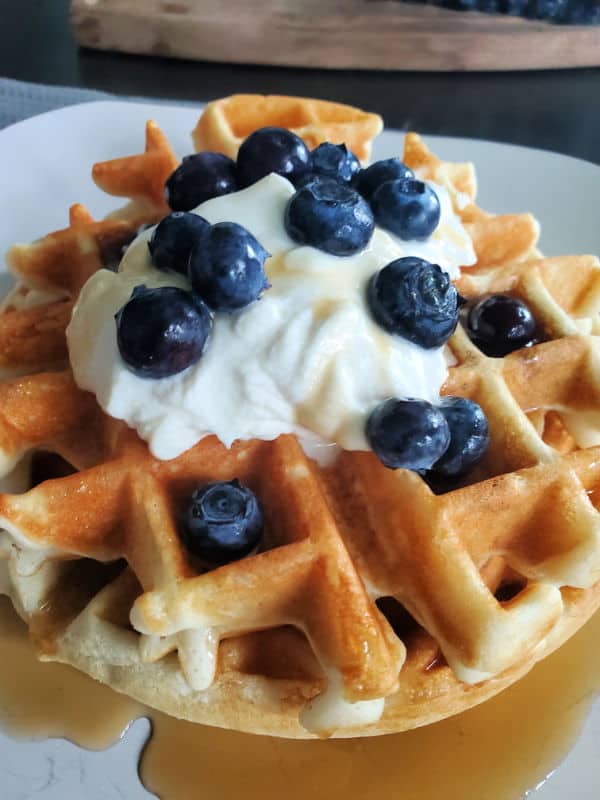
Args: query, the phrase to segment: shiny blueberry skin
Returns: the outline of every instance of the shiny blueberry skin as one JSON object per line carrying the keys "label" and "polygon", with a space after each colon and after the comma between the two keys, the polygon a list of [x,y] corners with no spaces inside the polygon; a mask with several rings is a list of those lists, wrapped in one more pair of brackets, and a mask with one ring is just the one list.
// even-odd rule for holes
{"label": "shiny blueberry skin", "polygon": [[374,229],[374,222],[371,210],[360,194],[345,184],[329,179],[311,181],[300,189],[291,198],[286,208],[285,223],[287,232],[294,241],[312,246],[325,252],[338,256],[350,256],[364,249],[370,240]]}
{"label": "shiny blueberry skin", "polygon": [[485,354],[492,357],[502,357],[517,349],[536,342],[536,321],[531,311],[524,302],[515,297],[503,294],[493,294],[482,299],[471,307],[466,317],[466,330],[473,343]]}
{"label": "shiny blueberry skin", "polygon": [[180,288],[168,287],[149,289],[144,286],[136,286],[133,291],[130,299],[115,315],[117,330],[117,343],[122,358],[131,372],[142,378],[162,378],[177,374],[199,360],[205,349],[212,326],[212,318],[206,306],[200,299]]}
{"label": "shiny blueberry skin", "polygon": [[449,277],[439,266],[415,257],[404,257],[391,262],[371,278],[367,287],[367,300],[370,311],[376,322],[390,333],[401,336],[421,347],[429,349],[443,345],[455,330],[458,320],[458,294]]}
{"label": "shiny blueberry skin", "polygon": [[237,480],[211,483],[197,489],[193,494],[185,514],[183,537],[185,544],[192,553],[211,565],[221,565],[241,558],[252,552],[258,545],[262,535],[264,523],[262,511],[255,495]]}
{"label": "shiny blueberry skin", "polygon": [[311,152],[311,169],[314,173],[324,175],[328,177],[348,183],[357,175],[361,168],[360,163],[354,154],[343,144],[338,145],[327,142],[321,144]]}
{"label": "shiny blueberry skin", "polygon": [[353,184],[358,191],[369,201],[376,189],[384,183],[388,181],[400,179],[414,178],[414,173],[399,158],[391,158],[378,161],[368,167],[360,171],[355,179]]}
{"label": "shiny blueberry skin", "polygon": [[430,469],[442,456],[450,444],[450,432],[446,419],[439,409],[426,401],[413,399],[388,399],[375,408],[368,417],[365,430],[370,447],[385,466],[393,469],[402,468],[417,471]]}
{"label": "shiny blueberry skin", "polygon": [[249,186],[272,172],[282,175],[293,182],[309,169],[311,161],[309,151],[302,139],[290,131],[283,128],[273,127],[264,127],[254,132],[244,140],[239,149],[237,159],[237,176],[240,187]]}
{"label": "shiny blueberry skin", "polygon": [[165,196],[170,207],[175,211],[189,211],[208,199],[233,192],[237,190],[236,166],[234,161],[221,153],[207,152],[203,152],[184,157],[182,163],[171,175],[165,183]]}
{"label": "shiny blueberry skin", "polygon": [[174,271],[186,275],[190,253],[193,247],[209,228],[209,223],[202,217],[193,213],[177,211],[162,219],[155,229],[148,244],[152,264],[159,269],[166,271]]}
{"label": "shiny blueberry skin", "polygon": [[460,397],[446,397],[441,402],[438,408],[446,419],[450,433],[450,443],[445,453],[432,467],[432,471],[439,476],[454,478],[461,476],[469,472],[484,456],[489,443],[489,430],[487,418],[482,408],[474,401]]}
{"label": "shiny blueberry skin", "polygon": [[231,312],[246,306],[258,299],[263,290],[270,288],[264,269],[264,263],[269,254],[249,231],[239,224],[230,222],[221,222],[210,227],[191,252],[189,262],[189,276],[193,290],[213,311]]}
{"label": "shiny blueberry skin", "polygon": [[424,240],[431,235],[439,223],[441,212],[439,200],[435,192],[426,184],[418,180],[409,178],[387,181],[374,191],[370,201],[377,224],[390,231],[403,240]]}

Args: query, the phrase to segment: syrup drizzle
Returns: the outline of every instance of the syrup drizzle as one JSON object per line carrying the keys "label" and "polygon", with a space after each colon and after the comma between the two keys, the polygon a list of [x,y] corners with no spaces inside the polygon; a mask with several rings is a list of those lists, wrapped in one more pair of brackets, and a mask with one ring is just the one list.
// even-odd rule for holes
{"label": "syrup drizzle", "polygon": [[488,800],[516,800],[553,770],[574,742],[594,698],[600,691],[600,612],[561,649],[514,686],[480,706],[444,722],[407,733],[369,739],[317,741],[291,741],[253,736],[194,725],[149,710],[66,666],[37,662],[27,638],[25,626],[18,620],[6,598],[0,598],[0,724],[13,736],[32,738],[62,736],[90,749],[102,749],[116,740],[132,719],[145,714],[152,720],[153,733],[141,760],[141,776],[147,788],[164,800],[187,800],[201,789],[202,797],[220,800],[243,793],[245,800],[303,800],[312,794],[332,800],[388,800],[393,795],[408,800],[463,800],[467,797],[484,797]]}

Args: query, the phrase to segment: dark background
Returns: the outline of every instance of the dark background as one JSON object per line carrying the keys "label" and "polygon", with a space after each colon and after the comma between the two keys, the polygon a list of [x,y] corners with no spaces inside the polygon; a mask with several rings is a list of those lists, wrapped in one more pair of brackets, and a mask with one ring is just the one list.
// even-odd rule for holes
{"label": "dark background", "polygon": [[422,133],[466,136],[516,143],[562,152],[600,163],[600,68],[512,73],[433,73],[288,69],[271,67],[216,64],[78,50],[68,26],[68,0],[0,0],[0,76],[41,83],[85,87],[121,94],[191,100],[207,100],[235,92],[281,93],[313,96],[345,102],[381,113],[388,127],[415,129]]}

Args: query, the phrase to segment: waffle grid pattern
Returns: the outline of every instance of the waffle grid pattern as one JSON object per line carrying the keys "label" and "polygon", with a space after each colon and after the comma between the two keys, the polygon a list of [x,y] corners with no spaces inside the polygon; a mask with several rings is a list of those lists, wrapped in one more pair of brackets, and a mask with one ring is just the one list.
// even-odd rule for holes
{"label": "waffle grid pattern", "polygon": [[[238,443],[229,451],[211,437],[172,461],[158,462],[130,429],[102,415],[92,396],[76,388],[69,371],[52,371],[65,360],[64,329],[73,300],[90,273],[112,262],[140,224],[156,222],[166,210],[160,188],[176,162],[164,135],[149,122],[145,154],[96,165],[92,174],[102,189],[132,201],[112,218],[96,223],[80,205],[72,208],[69,228],[10,251],[9,264],[21,282],[0,317],[0,364],[14,376],[0,384],[0,445],[4,475],[38,449],[57,453],[79,471],[18,494],[0,494],[0,518],[9,589],[16,605],[45,642],[46,657],[74,661],[101,679],[134,694],[140,681],[164,681],[172,713],[215,722],[209,712],[187,711],[172,698],[177,693],[217,709],[216,724],[288,735],[385,732],[431,721],[482,699],[518,677],[587,618],[600,602],[600,516],[593,502],[600,477],[600,420],[597,330],[600,305],[600,263],[589,256],[542,259],[536,248],[539,227],[530,215],[490,216],[476,206],[473,168],[439,162],[413,133],[406,137],[405,161],[421,175],[446,186],[474,241],[479,263],[464,272],[458,288],[467,298],[498,290],[515,292],[531,306],[545,333],[545,341],[499,360],[483,356],[459,327],[450,344],[455,362],[443,391],[477,399],[489,417],[492,446],[468,484],[438,496],[414,473],[386,470],[372,454],[345,452],[332,468],[321,468],[305,456],[294,438]],[[260,496],[268,520],[264,550],[239,562],[204,573],[183,548],[177,533],[178,508],[198,483],[238,477]],[[74,615],[61,616],[45,598],[69,578],[72,558],[127,562],[127,567]],[[405,639],[397,635],[375,601],[390,597],[401,603],[420,627]],[[496,598],[498,587],[517,582],[522,590],[503,602]],[[230,706],[236,697],[258,708],[249,718]],[[165,706],[159,688],[140,693]],[[54,292],[59,296],[37,304],[35,292]],[[87,651],[77,656],[77,636],[86,640]],[[44,606],[46,625],[34,623]],[[289,719],[280,723],[282,703]],[[101,655],[108,642],[112,656]]]}

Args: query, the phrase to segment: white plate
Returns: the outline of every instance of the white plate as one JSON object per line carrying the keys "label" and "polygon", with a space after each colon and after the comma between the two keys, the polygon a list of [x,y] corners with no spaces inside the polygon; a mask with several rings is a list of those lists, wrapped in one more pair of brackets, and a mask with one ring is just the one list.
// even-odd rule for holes
{"label": "white plate", "polygon": [[[145,119],[155,118],[180,156],[192,151],[189,134],[198,117],[198,111],[166,105],[99,102],[75,106],[45,114],[0,131],[0,173],[3,187],[0,196],[0,253],[17,241],[27,242],[67,224],[67,208],[74,202],[83,202],[97,218],[115,208],[116,201],[97,190],[90,178],[90,166],[96,161],[141,152]],[[428,137],[437,154],[448,160],[470,160],[476,164],[480,188],[479,197],[482,207],[495,212],[532,211],[542,224],[541,246],[546,255],[600,253],[600,226],[597,219],[600,206],[600,167],[558,154],[483,141]],[[89,753],[62,741],[29,743],[15,742],[0,733],[0,775],[2,800],[33,797],[48,800],[115,800],[126,796],[129,800],[146,800],[151,796],[140,787],[136,775],[137,755],[149,728],[143,720],[131,727],[123,742],[103,753]],[[600,703],[596,706],[577,745],[558,771],[536,792],[535,800],[596,800],[600,795],[600,771],[597,766],[600,749]],[[375,158],[397,155],[402,151],[402,133],[388,130],[377,142]]]}

